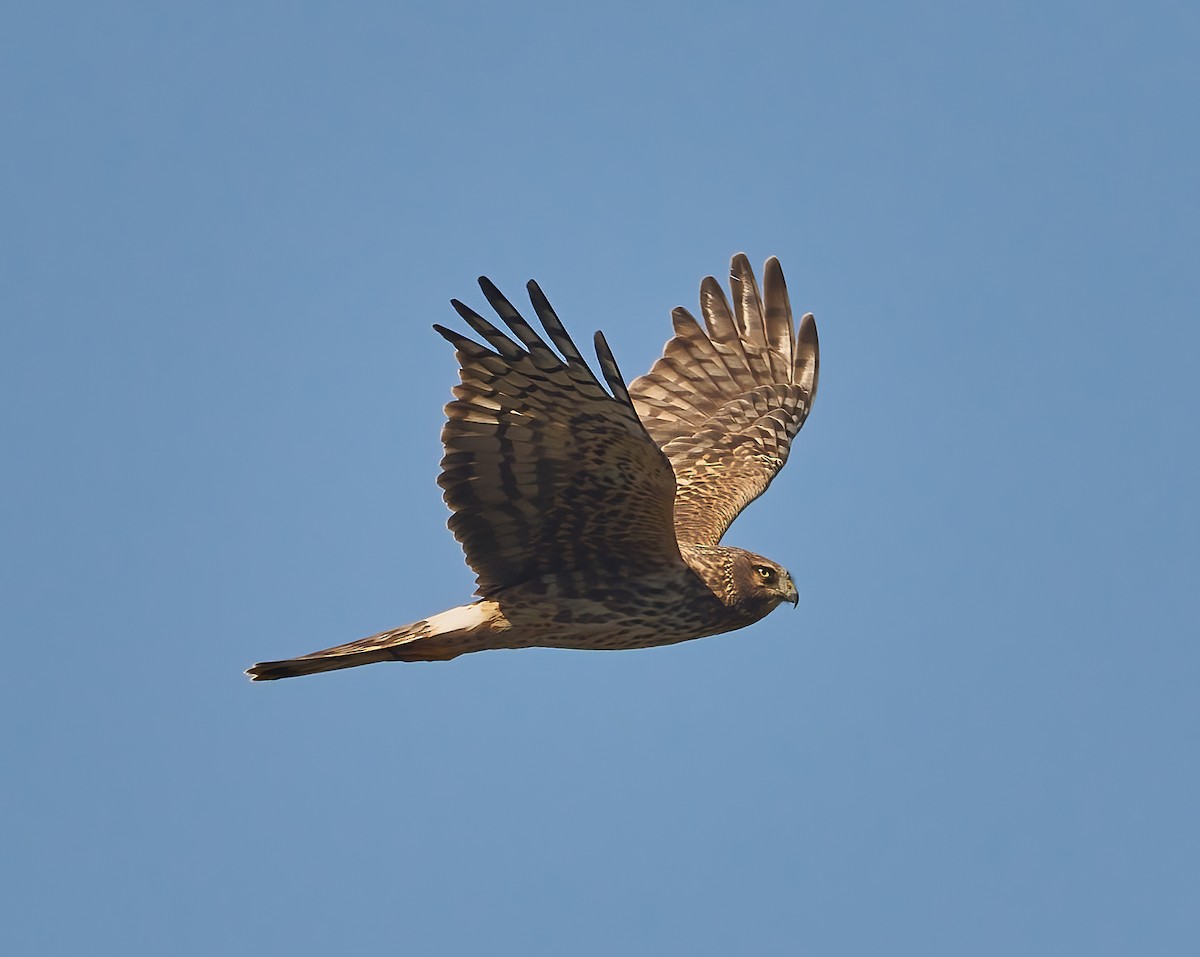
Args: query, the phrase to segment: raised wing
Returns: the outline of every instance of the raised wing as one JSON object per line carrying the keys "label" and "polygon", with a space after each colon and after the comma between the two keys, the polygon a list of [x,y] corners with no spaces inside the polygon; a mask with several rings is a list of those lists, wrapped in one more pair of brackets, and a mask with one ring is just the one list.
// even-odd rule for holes
{"label": "raised wing", "polygon": [[738,253],[731,262],[732,311],[717,281],[710,276],[702,282],[700,297],[704,328],[681,306],[672,312],[675,334],[649,372],[632,383],[628,389],[639,417],[671,462],[678,485],[675,503],[675,526],[679,542],[716,545],[743,508],[763,492],[786,461],[791,444],[811,408],[818,381],[819,351],[814,316],[805,314],[796,335],[784,277],[777,258],[770,258],[764,268],[765,302],[746,256]]}
{"label": "raised wing", "polygon": [[532,329],[488,279],[479,279],[484,295],[511,332],[511,337],[455,299],[454,308],[491,349],[437,324],[434,328],[455,346],[461,370],[442,436],[445,449],[439,483],[453,513],[449,525],[477,576],[477,594],[491,598],[504,588],[543,575],[556,575],[564,586],[574,577],[581,585],[608,575],[633,575],[682,563],[672,522],[676,484],[671,465],[640,422],[606,341],[598,332],[594,343],[609,393],[600,385],[535,282],[527,286],[536,314],[561,357]]}

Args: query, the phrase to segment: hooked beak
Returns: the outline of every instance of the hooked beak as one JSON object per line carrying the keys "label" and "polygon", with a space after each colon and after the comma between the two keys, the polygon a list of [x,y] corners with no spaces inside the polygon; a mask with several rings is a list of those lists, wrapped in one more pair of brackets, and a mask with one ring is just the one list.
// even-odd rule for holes
{"label": "hooked beak", "polygon": [[799,595],[789,573],[787,580],[787,584],[784,599],[793,604],[794,608],[798,607]]}

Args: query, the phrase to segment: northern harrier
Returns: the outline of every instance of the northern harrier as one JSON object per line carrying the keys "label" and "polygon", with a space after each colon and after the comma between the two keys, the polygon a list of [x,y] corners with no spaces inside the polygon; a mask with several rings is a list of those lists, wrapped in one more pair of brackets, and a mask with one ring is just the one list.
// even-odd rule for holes
{"label": "northern harrier", "polygon": [[293,659],[256,664],[246,672],[255,680],[271,680],[380,662],[445,660],[477,650],[539,646],[584,649],[628,649],[664,645],[731,631],[756,622],[784,601],[798,603],[790,573],[770,559],[718,543],[736,516],[766,489],[782,465],[811,407],[818,381],[818,342],[814,318],[805,314],[796,335],[782,269],[774,257],[765,264],[763,297],[746,256],[738,254],[731,263],[732,310],[718,282],[710,276],[701,283],[702,328],[682,306],[672,313],[675,334],[651,370],[627,387],[601,333],[594,344],[607,391],[594,375],[534,281],[527,285],[533,308],[555,352],[486,278],[478,280],[485,297],[508,329],[503,331],[455,299],[452,306],[489,348],[440,325],[433,327],[455,347],[462,380],[447,408],[439,484],[453,513],[448,523],[477,576],[478,600],[391,631]]}

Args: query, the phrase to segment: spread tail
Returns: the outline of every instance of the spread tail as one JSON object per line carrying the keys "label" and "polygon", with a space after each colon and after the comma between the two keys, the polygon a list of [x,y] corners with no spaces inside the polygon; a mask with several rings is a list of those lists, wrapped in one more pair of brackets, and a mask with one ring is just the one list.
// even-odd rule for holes
{"label": "spread tail", "polygon": [[255,681],[265,681],[337,670],[385,661],[425,661],[448,660],[469,652],[505,646],[494,639],[495,633],[508,627],[495,602],[477,602],[471,605],[461,606],[404,627],[295,658],[255,664],[245,672]]}

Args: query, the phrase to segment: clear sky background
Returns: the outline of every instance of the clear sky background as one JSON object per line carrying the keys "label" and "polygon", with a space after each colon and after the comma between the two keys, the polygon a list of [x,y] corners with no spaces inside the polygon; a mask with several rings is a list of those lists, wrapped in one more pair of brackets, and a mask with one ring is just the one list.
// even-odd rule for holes
{"label": "clear sky background", "polygon": [[[0,949],[10,954],[931,955],[1193,954],[1200,935],[1200,684],[1196,409],[1200,16],[1194,3],[786,4],[6,3],[0,18],[0,310],[3,788]],[[699,281],[739,252],[782,259],[796,308],[817,313],[823,354],[821,393],[784,473],[727,537],[792,569],[803,599],[744,633],[630,654],[508,651],[252,686],[241,669],[396,626],[469,599],[472,586],[436,486],[441,409],[456,378],[452,350],[429,327],[454,320],[450,297],[484,306],[473,279],[485,272],[518,301],[536,276],[578,340],[603,327],[628,377],[646,370],[668,336],[670,307],[696,304]]]}

